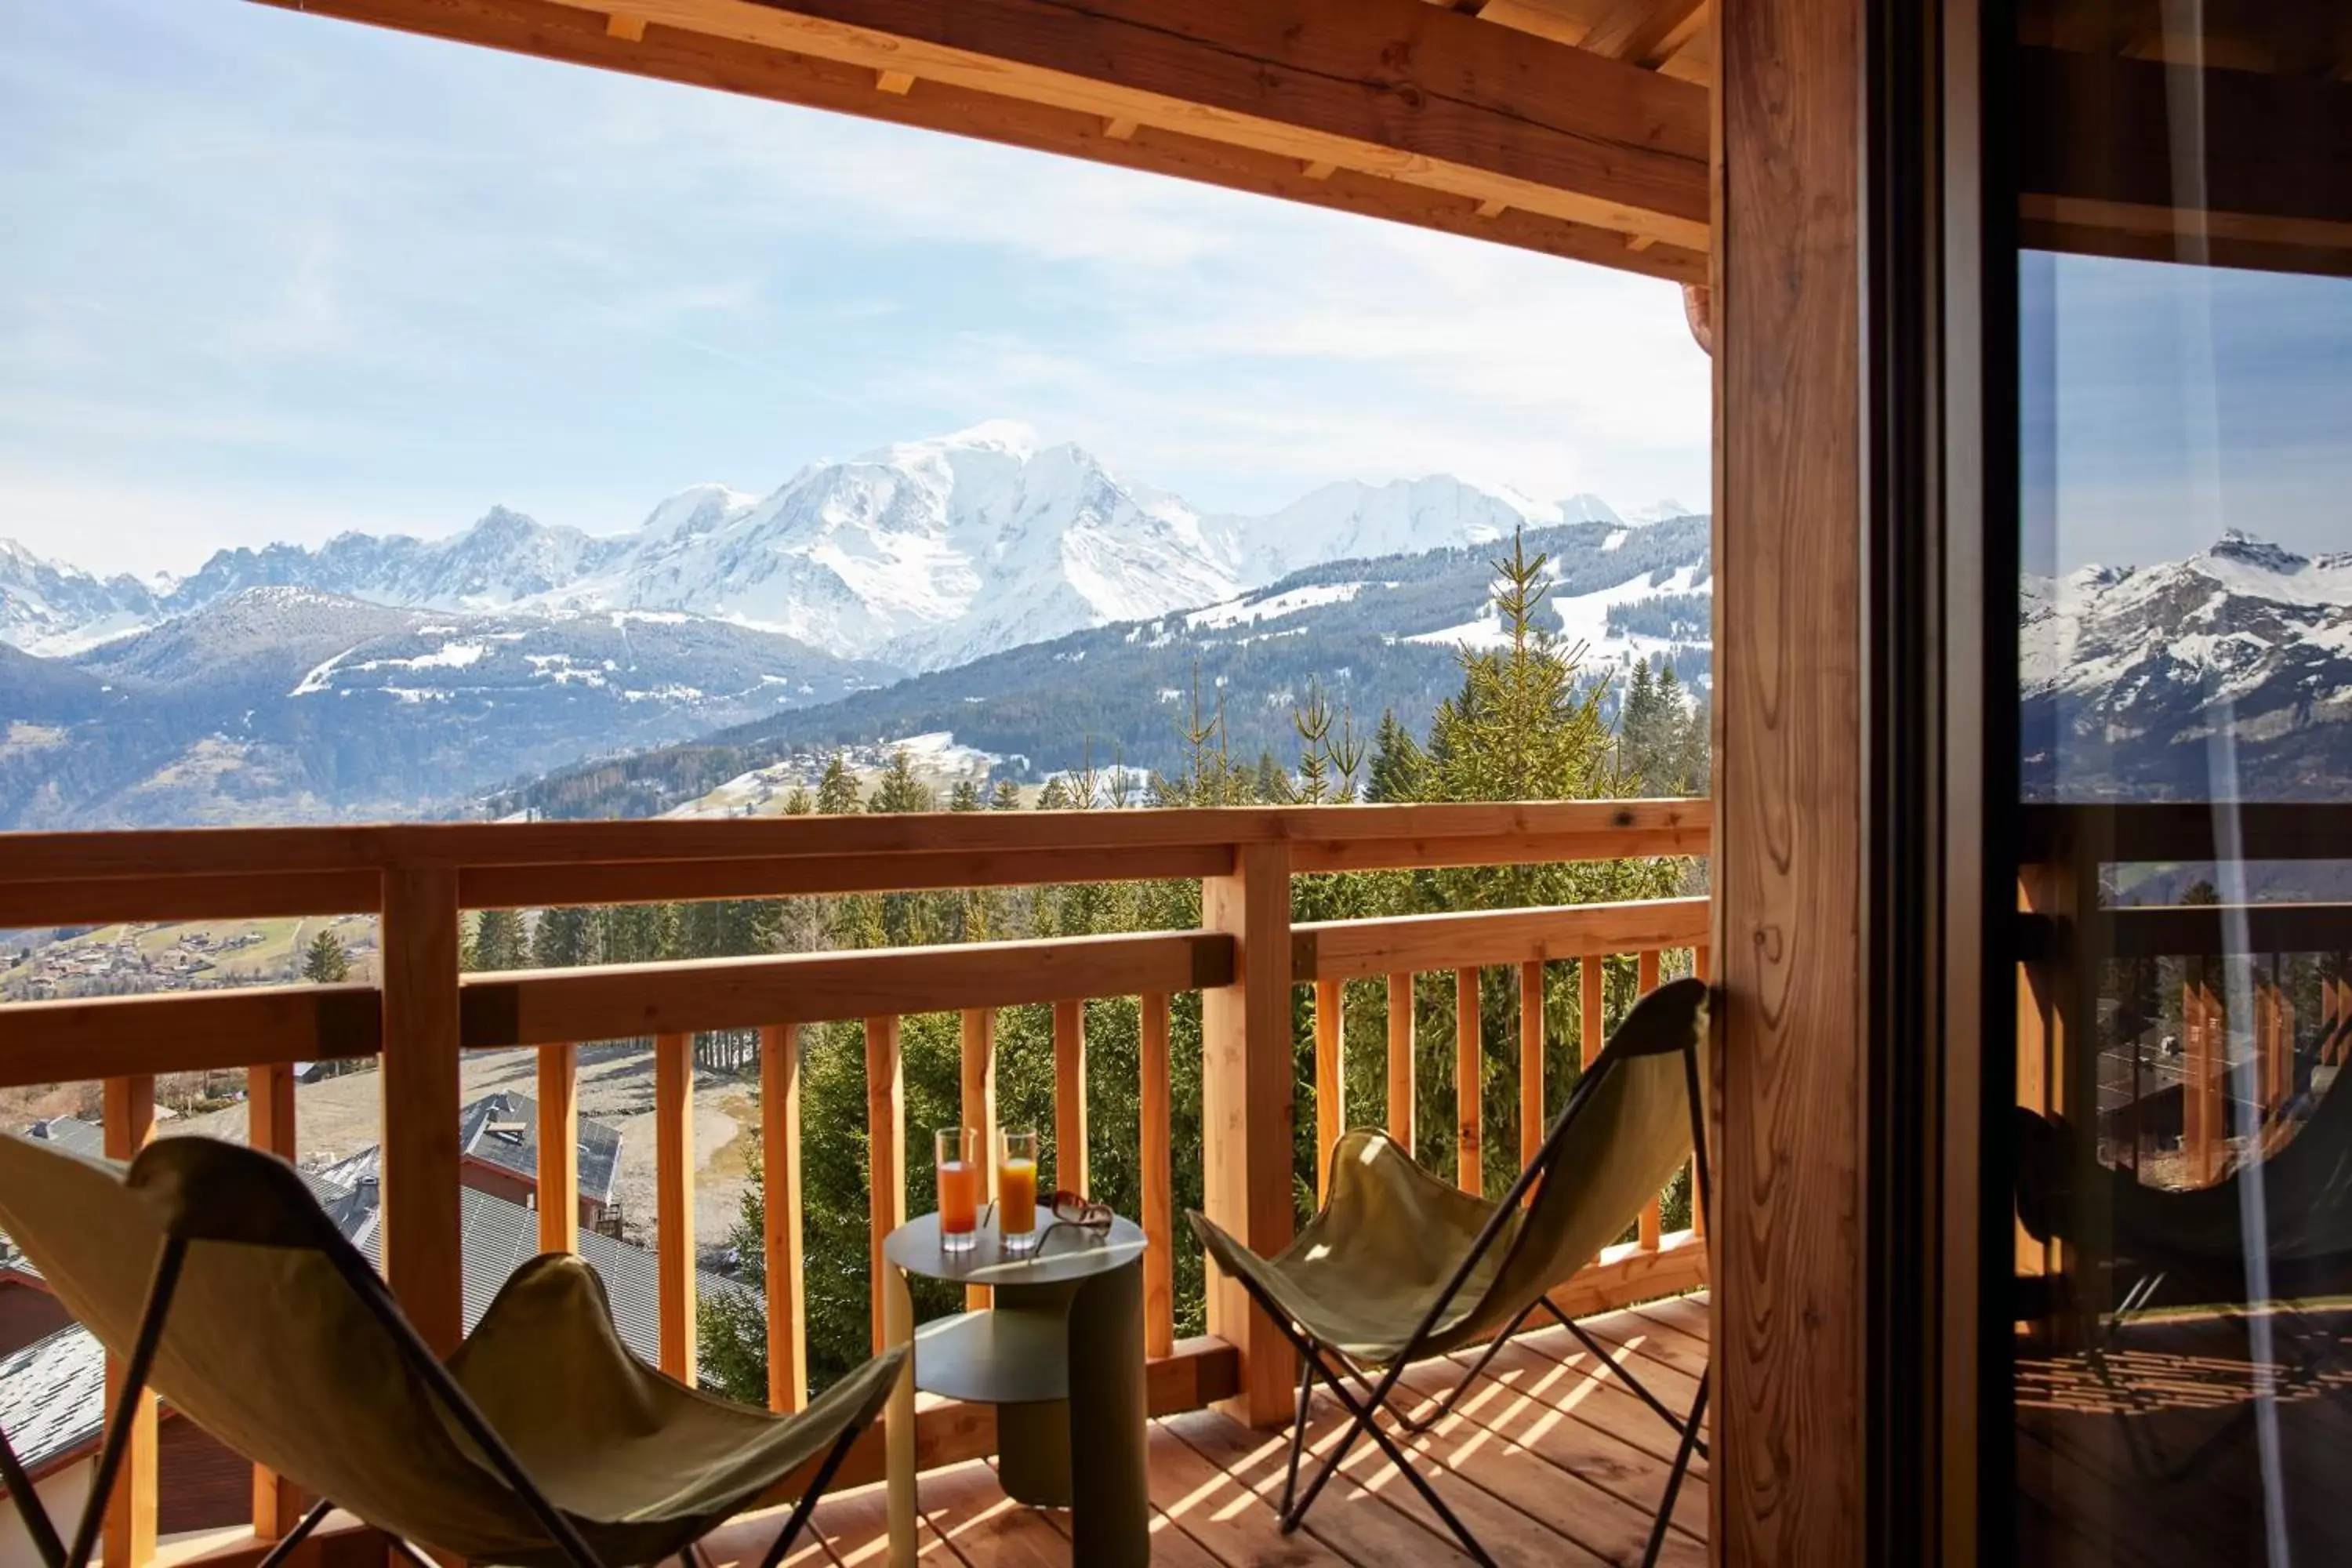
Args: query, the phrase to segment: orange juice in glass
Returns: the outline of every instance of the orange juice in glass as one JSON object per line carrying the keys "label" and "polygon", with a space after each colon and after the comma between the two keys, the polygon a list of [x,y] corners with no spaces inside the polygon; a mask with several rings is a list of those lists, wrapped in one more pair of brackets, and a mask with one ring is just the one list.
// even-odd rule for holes
{"label": "orange juice in glass", "polygon": [[1026,1253],[1037,1244],[1036,1208],[1038,1134],[1033,1130],[1003,1132],[997,1171],[999,1229],[1007,1253]]}
{"label": "orange juice in glass", "polygon": [[936,1150],[940,1222],[942,1250],[950,1253],[966,1252],[975,1247],[982,1175],[979,1134],[972,1130],[960,1127],[938,1129]]}

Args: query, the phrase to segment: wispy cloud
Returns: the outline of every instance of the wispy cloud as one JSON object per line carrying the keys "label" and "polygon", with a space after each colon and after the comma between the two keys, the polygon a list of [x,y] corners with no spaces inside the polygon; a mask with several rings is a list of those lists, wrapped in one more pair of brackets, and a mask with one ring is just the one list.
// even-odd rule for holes
{"label": "wispy cloud", "polygon": [[88,0],[17,18],[0,82],[1,209],[33,216],[0,237],[0,534],[74,557],[108,540],[107,567],[176,563],[214,545],[378,526],[447,532],[497,500],[596,531],[632,526],[659,496],[696,479],[771,487],[808,459],[1005,415],[1096,447],[1136,475],[1219,510],[1270,510],[1315,482],[1450,469],[1548,497],[1593,488],[1628,503],[1707,489],[1706,373],[1668,286],[1463,240],[950,138],[438,44],[255,6],[205,6],[201,27],[175,0]]}

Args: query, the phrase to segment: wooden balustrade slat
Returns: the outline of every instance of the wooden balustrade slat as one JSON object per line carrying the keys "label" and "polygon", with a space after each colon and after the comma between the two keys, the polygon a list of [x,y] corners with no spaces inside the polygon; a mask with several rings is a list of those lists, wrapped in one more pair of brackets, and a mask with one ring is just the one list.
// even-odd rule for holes
{"label": "wooden balustrade slat", "polygon": [[383,880],[381,933],[383,1133],[380,1194],[383,1271],[405,1314],[430,1348],[446,1358],[463,1338],[460,1150],[459,917],[456,873],[445,868],[389,871]]}
{"label": "wooden balustrade slat", "polygon": [[[295,1115],[295,1069],[291,1062],[252,1065],[247,1074],[247,1142],[250,1147],[293,1160],[298,1152]],[[299,1488],[263,1466],[253,1467],[251,1521],[257,1540],[276,1542],[295,1526],[308,1504]]]}
{"label": "wooden balustrade slat", "polygon": [[319,872],[257,874],[236,872],[197,876],[95,880],[69,878],[40,882],[0,883],[0,929],[179,921],[315,916],[374,912],[379,907],[381,875],[372,868]]}
{"label": "wooden balustrade slat", "polygon": [[1234,943],[1229,934],[1197,931],[677,962],[655,964],[483,973],[467,976],[464,986],[465,1037],[470,1047],[493,1047],[653,1034],[761,1027],[782,1016],[807,1024],[1045,1003],[1155,990],[1173,993],[1227,984],[1234,975]]}
{"label": "wooden balustrade slat", "polygon": [[763,1243],[767,1310],[768,1391],[771,1409],[796,1412],[806,1399],[804,1272],[802,1235],[803,1169],[801,1144],[800,1025],[766,1026],[761,1031],[761,1163],[764,1191]]}
{"label": "wooden balustrade slat", "polygon": [[1413,976],[1404,972],[1387,976],[1388,1100],[1387,1127],[1391,1137],[1407,1151],[1414,1150],[1416,1083],[1414,1058],[1414,1003]]}
{"label": "wooden balustrade slat", "polygon": [[[154,1558],[157,1543],[158,1510],[159,1404],[152,1387],[138,1399],[112,1490],[107,1500],[101,1529],[101,1554],[108,1568],[141,1568]],[[110,1159],[128,1162],[152,1138],[155,1082],[151,1075],[135,1075],[105,1079],[101,1101],[101,1133],[104,1154]],[[124,1386],[125,1363],[110,1353],[104,1360],[105,1408],[110,1413],[120,1405]]]}
{"label": "wooden balustrade slat", "polygon": [[1317,1191],[1318,1202],[1328,1199],[1332,1151],[1345,1128],[1343,1041],[1343,988],[1340,981],[1317,981],[1314,993],[1315,1079],[1317,1107]]}
{"label": "wooden balustrade slat", "polygon": [[1598,955],[1588,955],[1581,959],[1580,965],[1580,1068],[1588,1070],[1598,1058],[1604,1046],[1605,979],[1603,959]]}
{"label": "wooden balustrade slat", "polygon": [[569,1042],[538,1047],[535,1065],[537,1168],[535,1177],[538,1210],[539,1247],[543,1252],[576,1251],[579,1195],[575,1047]]}
{"label": "wooden balustrade slat", "polygon": [[657,1036],[655,1045],[657,1237],[658,1344],[661,1370],[688,1384],[698,1382],[696,1302],[695,1163],[693,1149],[693,1037],[688,1034]]}
{"label": "wooden balustrade slat", "polygon": [[[1543,1142],[1547,1127],[1544,1047],[1544,1002],[1545,965],[1539,959],[1521,963],[1518,971],[1520,1111],[1520,1161],[1522,1168],[1532,1163]],[[1536,1194],[1530,1190],[1527,1200],[1531,1205]]]}
{"label": "wooden balustrade slat", "polygon": [[870,1017],[865,1022],[866,1104],[869,1150],[869,1270],[871,1319],[874,1347],[877,1352],[887,1344],[885,1240],[904,1220],[906,1213],[905,1098],[900,1018],[894,1015]]}
{"label": "wooden balustrade slat", "polygon": [[1708,904],[1704,897],[1435,914],[1308,923],[1296,927],[1295,969],[1300,981],[1365,978],[1385,973],[1517,963],[1529,960],[1573,960],[1639,950],[1689,946],[1707,935]]}
{"label": "wooden balustrade slat", "polygon": [[1455,971],[1457,1145],[1457,1184],[1471,1194],[1483,1194],[1483,1054],[1481,1034],[1480,972],[1473,967]]}
{"label": "wooden balustrade slat", "polygon": [[[967,1008],[961,1013],[961,1112],[963,1123],[980,1133],[983,1203],[995,1198],[998,1131],[994,1012],[984,1008]],[[992,1295],[990,1286],[973,1283],[966,1287],[966,1308],[976,1310],[989,1307]]]}
{"label": "wooden balustrade slat", "polygon": [[[1280,843],[1255,843],[1241,848],[1233,876],[1207,879],[1202,886],[1203,925],[1234,939],[1235,983],[1202,994],[1203,1206],[1206,1215],[1261,1256],[1271,1256],[1288,1244],[1294,1232],[1291,1185],[1293,1114],[1291,868],[1287,848]],[[1207,1293],[1207,1328],[1241,1352],[1241,1388],[1225,1407],[1230,1415],[1254,1426],[1280,1422],[1291,1411],[1296,1357],[1276,1326],[1254,1308],[1242,1286],[1211,1269]]]}
{"label": "wooden balustrade slat", "polygon": [[1154,1359],[1171,1354],[1173,1344],[1172,1244],[1173,1231],[1170,1051],[1171,1000],[1165,993],[1147,993],[1139,998],[1139,1104],[1141,1225],[1147,1243],[1143,1265],[1146,1354]]}
{"label": "wooden balustrade slat", "polygon": [[1086,1089],[1086,1005],[1084,999],[1069,998],[1055,1003],[1054,1013],[1054,1045],[1055,1080],[1055,1187],[1081,1194],[1088,1192],[1089,1167],[1087,1102]]}
{"label": "wooden balustrade slat", "polygon": [[[1663,1228],[1662,1205],[1659,1196],[1653,1196],[1643,1208],[1638,1223],[1638,1240],[1643,1250],[1654,1252],[1659,1247]],[[1656,949],[1644,949],[1636,955],[1637,994],[1644,995],[1658,987],[1661,976],[1661,955]]]}

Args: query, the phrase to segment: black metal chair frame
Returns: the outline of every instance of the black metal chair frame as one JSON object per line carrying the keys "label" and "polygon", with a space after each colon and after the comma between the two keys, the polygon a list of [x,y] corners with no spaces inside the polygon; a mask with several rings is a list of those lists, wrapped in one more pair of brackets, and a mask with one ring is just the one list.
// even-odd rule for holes
{"label": "black metal chair frame", "polygon": [[[159,1253],[117,1405],[110,1415],[93,1479],[69,1546],[62,1541],[4,1431],[0,1433],[0,1472],[45,1568],[89,1568],[166,1321],[190,1241],[168,1236]],[[393,1335],[415,1370],[575,1568],[605,1568],[570,1520],[548,1500],[459,1384],[403,1315],[383,1282],[356,1252],[329,1248],[328,1255],[373,1317]],[[778,1568],[843,1463],[861,1427],[854,1424],[835,1441],[762,1561],[761,1568]],[[320,1526],[335,1504],[322,1498],[261,1559],[257,1568],[276,1568]],[[424,1568],[438,1567],[411,1543],[394,1535],[393,1549]],[[682,1568],[698,1568],[690,1546],[679,1553]]]}
{"label": "black metal chair frame", "polygon": [[[1404,1431],[1419,1436],[1447,1414],[1501,1348],[1538,1310],[1547,1310],[1565,1325],[1593,1355],[1678,1434],[1679,1442],[1643,1558],[1643,1568],[1654,1565],[1665,1538],[1675,1501],[1695,1452],[1704,1456],[1706,1447],[1698,1434],[1707,1404],[1708,1376],[1703,1373],[1691,1409],[1679,1418],[1619,1360],[1547,1298],[1538,1297],[1492,1339],[1481,1358],[1430,1415],[1416,1419],[1399,1409],[1392,1399],[1402,1373],[1433,1335],[1437,1323],[1557,1153],[1557,1147],[1609,1071],[1625,1058],[1675,1049],[1682,1053],[1693,1136],[1695,1201],[1702,1216],[1708,1210],[1709,1183],[1696,1037],[1686,1037],[1676,1045],[1632,1049],[1620,1040],[1584,1075],[1536,1155],[1506,1194],[1402,1350],[1373,1382],[1364,1368],[1336,1350],[1318,1343],[1246,1275],[1240,1281],[1297,1351],[1302,1368],[1280,1512],[1283,1533],[1295,1531],[1360,1435],[1369,1436],[1441,1519],[1475,1563],[1494,1568],[1493,1560],[1376,1418],[1383,1407]],[[1298,1482],[1313,1388],[1318,1376],[1348,1413],[1349,1424],[1300,1493]],[[1349,1379],[1364,1390],[1360,1402],[1345,1384]]]}

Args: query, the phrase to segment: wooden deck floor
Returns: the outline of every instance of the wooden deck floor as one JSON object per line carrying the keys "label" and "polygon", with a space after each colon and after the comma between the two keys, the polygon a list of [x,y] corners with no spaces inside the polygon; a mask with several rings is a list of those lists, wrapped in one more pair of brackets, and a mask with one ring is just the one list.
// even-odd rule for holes
{"label": "wooden deck floor", "polygon": [[[1523,1335],[1448,1419],[1414,1445],[1439,1490],[1498,1563],[1564,1567],[1637,1562],[1675,1450],[1673,1431],[1620,1384],[1591,1376],[1593,1360],[1563,1329]],[[1187,1568],[1398,1568],[1465,1562],[1440,1523],[1376,1449],[1361,1441],[1297,1534],[1282,1536],[1272,1503],[1282,1488],[1285,1433],[1252,1431],[1212,1412],[1196,1412],[1155,1422],[1150,1447],[1155,1562]],[[1066,1516],[1014,1504],[1003,1494],[988,1464],[977,1461],[922,1477],[923,1561],[945,1568],[1061,1564],[1070,1562]],[[1669,1404],[1687,1408],[1707,1354],[1705,1298],[1693,1296],[1592,1320],[1587,1325]],[[826,1500],[815,1516],[822,1541],[803,1546],[787,1562],[797,1568],[880,1564],[886,1559],[882,1489],[869,1487]],[[1705,1460],[1695,1460],[1661,1562],[1693,1568],[1704,1565],[1707,1499]],[[718,1564],[755,1563],[772,1536],[773,1523],[746,1520],[705,1543]],[[1442,1361],[1412,1369],[1404,1383],[1426,1405],[1459,1374]],[[1327,1396],[1315,1410],[1318,1451],[1336,1439],[1340,1411]]]}

